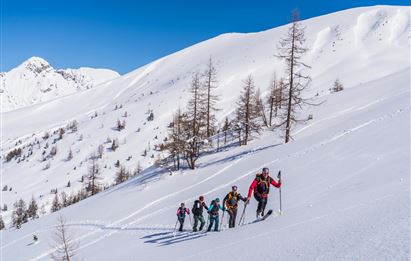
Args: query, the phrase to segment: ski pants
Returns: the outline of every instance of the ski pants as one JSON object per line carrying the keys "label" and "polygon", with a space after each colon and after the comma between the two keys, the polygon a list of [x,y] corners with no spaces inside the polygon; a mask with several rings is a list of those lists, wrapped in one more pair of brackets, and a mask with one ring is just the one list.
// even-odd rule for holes
{"label": "ski pants", "polygon": [[193,231],[196,232],[197,230],[198,222],[200,222],[200,226],[199,231],[201,231],[203,229],[205,222],[203,215],[202,214],[200,215],[194,215],[194,222]]}
{"label": "ski pants", "polygon": [[215,222],[214,229],[214,231],[218,231],[219,221],[219,215],[217,214],[218,215],[213,216],[215,215],[210,215],[209,219],[210,221],[207,231],[211,231],[211,229],[213,225],[214,221]]}
{"label": "ski pants", "polygon": [[257,214],[258,216],[261,212],[265,213],[264,212],[268,199],[268,197],[262,197],[262,195],[258,195],[254,194],[255,199],[258,201]]}
{"label": "ski pants", "polygon": [[237,213],[237,208],[233,208],[228,210],[229,218],[229,228],[234,228],[235,226],[236,219]]}
{"label": "ski pants", "polygon": [[185,217],[178,217],[178,220],[180,224],[179,231],[183,231],[183,228]]}

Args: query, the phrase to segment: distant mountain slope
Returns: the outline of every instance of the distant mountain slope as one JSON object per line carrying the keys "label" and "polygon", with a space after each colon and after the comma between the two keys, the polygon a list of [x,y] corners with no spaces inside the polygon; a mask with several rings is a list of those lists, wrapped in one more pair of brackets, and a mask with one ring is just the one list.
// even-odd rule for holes
{"label": "distant mountain slope", "polygon": [[111,70],[105,69],[82,68],[76,69],[61,69],[57,70],[52,67],[48,62],[41,58],[37,57],[32,57],[8,72],[0,73],[0,77],[1,87],[0,92],[3,97],[1,106],[2,111],[8,111],[43,102],[83,90],[89,89],[99,84],[120,76],[117,72]]}

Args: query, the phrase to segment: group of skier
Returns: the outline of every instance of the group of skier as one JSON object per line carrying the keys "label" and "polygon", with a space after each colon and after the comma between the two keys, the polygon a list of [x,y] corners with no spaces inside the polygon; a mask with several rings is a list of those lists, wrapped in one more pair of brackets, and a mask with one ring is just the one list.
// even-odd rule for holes
{"label": "group of skier", "polygon": [[[222,204],[220,204],[220,198],[214,198],[208,207],[204,201],[204,196],[200,196],[194,203],[191,212],[194,218],[193,230],[194,232],[198,231],[202,231],[205,224],[205,220],[203,214],[204,209],[206,209],[209,216],[209,223],[207,231],[211,231],[214,225],[214,232],[219,230],[220,217],[219,212],[220,210],[225,211],[229,214],[229,228],[234,228],[235,226],[238,208],[238,204],[240,200],[244,202],[245,206],[250,202],[250,199],[253,194],[258,203],[258,206],[256,212],[256,218],[259,219],[263,218],[265,214],[265,208],[267,204],[270,185],[280,188],[281,186],[281,177],[278,175],[278,182],[269,176],[269,168],[264,167],[261,173],[257,174],[250,186],[247,197],[243,197],[238,191],[238,187],[234,185],[231,190],[224,198]],[[190,209],[186,207],[184,203],[181,204],[177,211],[177,217],[180,224],[179,231],[183,231],[183,228],[186,215],[190,215]],[[199,222],[201,224],[197,231],[198,224]]]}

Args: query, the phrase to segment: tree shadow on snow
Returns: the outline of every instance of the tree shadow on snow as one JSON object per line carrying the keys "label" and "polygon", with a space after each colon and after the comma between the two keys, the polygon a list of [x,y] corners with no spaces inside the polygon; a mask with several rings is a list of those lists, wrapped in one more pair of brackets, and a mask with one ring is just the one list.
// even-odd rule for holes
{"label": "tree shadow on snow", "polygon": [[228,157],[214,161],[206,162],[208,163],[199,164],[199,166],[197,167],[201,168],[216,164],[229,162],[235,160],[244,156],[251,153],[255,153],[261,151],[274,147],[281,145],[282,144],[273,144],[275,145],[270,145],[254,149],[255,150],[249,150],[238,153],[229,157]]}

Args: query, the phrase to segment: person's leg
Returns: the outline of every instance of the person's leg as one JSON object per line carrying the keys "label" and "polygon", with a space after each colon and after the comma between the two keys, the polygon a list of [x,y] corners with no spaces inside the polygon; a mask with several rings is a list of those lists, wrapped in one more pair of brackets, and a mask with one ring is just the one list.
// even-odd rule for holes
{"label": "person's leg", "polygon": [[214,231],[218,231],[219,221],[219,216],[218,214],[215,218],[215,222]]}
{"label": "person's leg", "polygon": [[262,198],[259,196],[257,196],[254,194],[255,199],[258,201],[258,205],[256,213],[256,217],[258,218],[262,210]]}
{"label": "person's leg", "polygon": [[214,221],[214,218],[211,214],[209,217],[209,225],[207,231],[211,231],[212,226]]}
{"label": "person's leg", "polygon": [[180,226],[179,231],[182,231],[183,230],[184,218],[179,218]]}
{"label": "person's leg", "polygon": [[266,207],[268,198],[262,198],[262,216],[264,216],[265,208]]}
{"label": "person's leg", "polygon": [[235,208],[231,211],[233,212],[232,215],[232,226],[230,227],[234,228],[235,227],[237,212],[237,210],[239,209]]}
{"label": "person's leg", "polygon": [[199,219],[199,216],[195,215],[194,216],[194,220],[193,231],[196,232],[197,231],[197,227]]}
{"label": "person's leg", "polygon": [[234,221],[235,223],[234,218],[234,214],[233,216],[234,212],[233,213],[234,209],[231,209],[228,211],[229,215],[229,228],[235,227],[233,225]]}
{"label": "person's leg", "polygon": [[198,217],[198,218],[200,222],[200,226],[199,231],[202,231],[203,227],[204,227],[205,223],[204,217],[201,215],[199,216]]}

